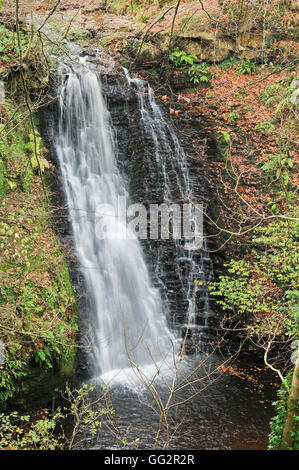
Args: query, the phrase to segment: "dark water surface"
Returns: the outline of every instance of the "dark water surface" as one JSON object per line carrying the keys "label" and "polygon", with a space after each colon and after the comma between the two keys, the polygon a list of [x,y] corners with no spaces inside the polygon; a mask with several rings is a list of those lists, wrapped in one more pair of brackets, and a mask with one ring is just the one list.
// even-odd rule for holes
{"label": "dark water surface", "polygon": [[[186,450],[266,450],[268,443],[269,421],[273,415],[272,403],[275,399],[275,389],[273,385],[275,377],[261,367],[257,367],[246,362],[237,361],[233,366],[233,370],[227,371],[211,384],[204,380],[194,386],[193,392],[200,392],[193,399],[172,409],[169,414],[169,424],[176,429],[168,449]],[[124,448],[118,438],[120,434],[129,442],[140,439],[133,447],[140,449],[151,449],[158,426],[158,417],[148,405],[153,404],[149,393],[114,387],[111,391],[111,398],[115,411],[115,423],[108,423],[108,429],[105,425],[96,443],[86,442],[87,447],[98,449]],[[157,388],[161,398],[165,404],[169,394],[166,387],[160,384]],[[190,396],[190,388],[175,395],[173,402],[178,402]]]}

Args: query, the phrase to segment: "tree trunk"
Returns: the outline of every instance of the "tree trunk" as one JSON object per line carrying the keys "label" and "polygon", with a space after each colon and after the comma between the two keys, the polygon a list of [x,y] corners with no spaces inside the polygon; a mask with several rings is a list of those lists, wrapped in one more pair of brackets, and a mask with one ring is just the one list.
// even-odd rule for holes
{"label": "tree trunk", "polygon": [[299,432],[298,425],[294,419],[296,411],[296,407],[298,407],[299,393],[299,350],[298,348],[297,359],[294,371],[290,392],[287,405],[287,418],[283,430],[283,441],[289,446],[287,447],[293,448],[293,444],[294,440],[291,434],[293,432]]}

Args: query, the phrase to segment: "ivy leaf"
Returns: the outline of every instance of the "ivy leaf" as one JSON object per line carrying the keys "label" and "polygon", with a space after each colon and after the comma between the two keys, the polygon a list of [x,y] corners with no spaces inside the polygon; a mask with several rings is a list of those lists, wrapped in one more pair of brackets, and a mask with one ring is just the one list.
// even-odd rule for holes
{"label": "ivy leaf", "polygon": [[287,185],[288,185],[289,181],[289,174],[286,170],[283,172],[284,184]]}
{"label": "ivy leaf", "polygon": [[41,350],[39,351],[37,351],[37,355],[38,357],[41,361],[45,361],[46,359],[45,353]]}

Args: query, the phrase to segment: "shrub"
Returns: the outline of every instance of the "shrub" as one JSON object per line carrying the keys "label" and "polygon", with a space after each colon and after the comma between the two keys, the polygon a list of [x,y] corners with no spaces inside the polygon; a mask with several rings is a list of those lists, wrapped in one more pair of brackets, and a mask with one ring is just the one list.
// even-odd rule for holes
{"label": "shrub", "polygon": [[169,61],[173,62],[176,67],[181,67],[184,72],[188,77],[191,82],[195,84],[202,83],[207,83],[211,80],[211,75],[209,71],[209,66],[204,62],[196,64],[194,63],[198,56],[191,54],[187,55],[185,51],[182,51],[177,48],[175,48],[173,52],[169,56]]}

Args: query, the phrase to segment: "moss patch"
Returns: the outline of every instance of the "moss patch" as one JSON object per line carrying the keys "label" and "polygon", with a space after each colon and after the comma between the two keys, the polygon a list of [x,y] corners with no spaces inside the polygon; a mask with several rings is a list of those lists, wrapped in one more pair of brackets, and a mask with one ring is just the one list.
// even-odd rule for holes
{"label": "moss patch", "polygon": [[[16,126],[10,133],[11,118],[16,108],[16,103],[8,102],[2,106],[2,119],[1,130],[4,136],[0,146],[0,161],[1,165],[0,194],[1,217],[0,222],[0,339],[5,345],[5,363],[0,366],[0,407],[4,407],[6,402],[36,386],[36,381],[41,382],[49,371],[56,370],[68,375],[72,373],[75,353],[74,338],[77,327],[77,319],[74,294],[62,253],[50,223],[50,210],[39,173],[36,155],[33,148],[33,132],[29,120],[22,121],[21,126],[15,114]],[[44,175],[50,166],[45,157],[47,152],[36,129],[35,130],[37,156]],[[17,113],[25,112],[22,108]]]}

